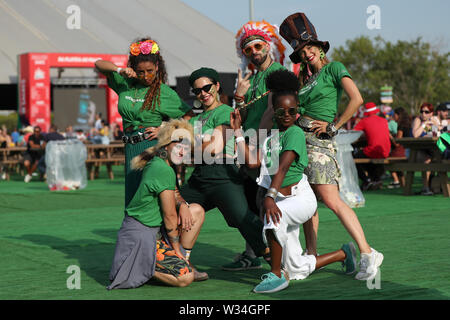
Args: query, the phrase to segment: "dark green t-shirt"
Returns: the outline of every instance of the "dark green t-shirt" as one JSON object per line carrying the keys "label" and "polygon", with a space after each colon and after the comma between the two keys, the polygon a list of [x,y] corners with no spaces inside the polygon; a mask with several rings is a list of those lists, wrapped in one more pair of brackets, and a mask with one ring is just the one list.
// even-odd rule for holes
{"label": "dark green t-shirt", "polygon": [[[286,151],[291,151],[295,152],[297,156],[289,168],[284,179],[281,187],[285,187],[301,180],[302,179],[304,170],[308,164],[308,158],[304,133],[302,129],[295,125],[293,125],[283,132],[279,131],[278,133],[268,137],[264,143],[263,152],[264,161],[269,172],[272,168],[273,165],[279,165],[282,153]],[[272,180],[276,172],[270,175]],[[275,163],[274,159],[278,159],[278,163]],[[277,167],[275,171],[279,171]]]}
{"label": "dark green t-shirt", "polygon": [[156,156],[150,161],[149,161],[143,170],[142,179],[135,194],[125,210],[128,215],[133,217],[146,226],[153,227],[161,226],[163,222],[163,213],[160,203],[159,194],[165,190],[175,190],[176,184],[176,178],[174,170],[163,160]]}
{"label": "dark green t-shirt", "polygon": [[[262,72],[258,72],[250,77],[250,87],[244,97],[246,103],[263,94],[267,91],[266,83],[266,79],[269,74],[274,71],[281,69],[285,69],[285,67],[278,62],[274,62],[271,66]],[[266,110],[268,103],[268,95],[267,95],[247,107],[247,116],[244,123],[242,125],[244,131],[245,131],[251,128],[257,130],[258,130],[262,116]]]}
{"label": "dark green t-shirt", "polygon": [[344,65],[338,61],[333,61],[322,68],[317,78],[310,83],[308,83],[299,91],[300,113],[317,120],[332,122],[336,115],[339,102],[342,95],[343,89],[341,85],[341,79],[344,77],[351,77]]}
{"label": "dark green t-shirt", "polygon": [[118,103],[118,110],[123,120],[123,128],[133,127],[134,131],[139,126],[149,127],[150,126],[159,126],[164,118],[180,118],[192,108],[182,100],[175,91],[165,84],[161,84],[160,91],[160,105],[156,105],[155,110],[141,110],[148,88],[135,79],[131,79],[125,78],[116,72],[110,72],[107,77],[108,86],[116,92],[119,96]]}
{"label": "dark green t-shirt", "polygon": [[[194,127],[194,135],[201,134],[212,134],[215,128],[221,125],[230,125],[230,115],[234,110],[233,108],[225,104],[223,104],[212,110],[206,111],[194,117],[189,120],[190,124]],[[234,155],[234,136],[230,129],[230,135],[226,141],[223,152],[225,154]],[[199,133],[200,123],[202,126],[201,132]]]}

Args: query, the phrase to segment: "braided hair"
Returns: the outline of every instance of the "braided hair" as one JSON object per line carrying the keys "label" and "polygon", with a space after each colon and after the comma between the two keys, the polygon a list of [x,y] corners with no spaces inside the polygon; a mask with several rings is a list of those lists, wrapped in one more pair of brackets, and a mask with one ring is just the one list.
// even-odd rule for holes
{"label": "braided hair", "polygon": [[[157,53],[151,54],[143,54],[141,53],[137,56],[130,53],[128,61],[128,67],[129,67],[136,71],[138,65],[142,62],[150,62],[157,66],[156,76],[154,78],[146,94],[144,103],[143,104],[141,110],[155,110],[156,105],[160,106],[160,97],[161,83],[167,83],[167,74],[164,60],[161,55],[159,51]],[[133,42],[143,42],[147,40],[153,40],[149,37],[148,37],[138,39]]]}

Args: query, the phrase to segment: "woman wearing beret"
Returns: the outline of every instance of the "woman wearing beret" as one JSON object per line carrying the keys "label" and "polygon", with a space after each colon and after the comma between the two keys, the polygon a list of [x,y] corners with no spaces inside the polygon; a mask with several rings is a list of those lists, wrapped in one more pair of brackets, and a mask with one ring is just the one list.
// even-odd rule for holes
{"label": "woman wearing beret", "polygon": [[220,100],[220,86],[219,75],[214,69],[206,68],[200,68],[192,73],[189,78],[189,82],[196,97],[204,109],[203,113],[190,119],[190,123],[194,126],[195,143],[194,150],[194,161],[195,167],[189,181],[179,190],[183,201],[200,204],[206,212],[217,207],[224,217],[228,225],[237,229],[252,248],[257,256],[268,254],[268,250],[264,244],[261,234],[263,225],[258,216],[249,209],[244,192],[243,180],[238,168],[234,162],[235,142],[233,134],[226,135],[226,129],[230,129],[230,115],[233,111],[233,107],[223,104]]}
{"label": "woman wearing beret", "polygon": [[[355,213],[339,196],[338,183],[340,172],[336,157],[336,149],[333,137],[337,134],[337,130],[351,118],[363,101],[358,89],[343,64],[336,61],[330,63],[325,54],[329,48],[329,42],[319,41],[314,27],[304,13],[295,13],[286,18],[280,26],[280,34],[292,47],[294,51],[290,56],[291,62],[300,63],[300,74],[299,109],[301,116],[296,123],[304,130],[309,158],[309,163],[305,171],[309,181],[317,197],[323,201],[325,205],[333,211],[357,244],[361,253],[360,270],[356,276],[357,280],[369,280],[375,277],[383,260],[383,255],[369,246],[366,240],[362,227]],[[308,253],[316,254],[316,242],[318,226],[318,215],[317,212],[309,223],[304,224],[306,243]],[[334,123],[337,112],[337,107],[343,91],[348,95],[349,102],[341,117]]]}
{"label": "woman wearing beret", "polygon": [[100,60],[95,63],[97,70],[106,76],[109,87],[119,95],[118,110],[123,120],[125,151],[125,207],[130,202],[140,182],[142,171],[131,170],[130,163],[132,158],[138,155],[146,149],[157,144],[156,136],[163,119],[179,118],[187,115],[192,115],[190,106],[183,102],[174,90],[165,84],[167,77],[165,63],[157,43],[149,38],[143,38],[130,44],[128,68],[119,68],[111,61]]}

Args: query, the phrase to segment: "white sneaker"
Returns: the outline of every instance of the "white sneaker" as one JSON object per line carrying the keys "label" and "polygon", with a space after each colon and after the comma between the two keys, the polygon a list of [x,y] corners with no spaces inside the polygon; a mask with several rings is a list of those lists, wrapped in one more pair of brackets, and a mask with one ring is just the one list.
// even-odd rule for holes
{"label": "white sneaker", "polygon": [[24,179],[24,182],[27,183],[29,183],[31,181],[32,177],[31,175],[27,174],[26,175]]}
{"label": "white sneaker", "polygon": [[360,270],[355,277],[358,280],[370,280],[374,279],[378,271],[378,269],[381,265],[384,257],[382,253],[379,252],[372,248],[371,247],[372,252],[369,254],[361,253],[361,259],[359,264]]}

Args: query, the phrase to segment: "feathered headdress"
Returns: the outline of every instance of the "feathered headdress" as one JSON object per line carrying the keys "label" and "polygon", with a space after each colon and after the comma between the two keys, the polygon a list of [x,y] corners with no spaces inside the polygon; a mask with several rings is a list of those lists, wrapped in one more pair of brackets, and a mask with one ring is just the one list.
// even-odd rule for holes
{"label": "feathered headdress", "polygon": [[270,55],[273,60],[282,64],[284,63],[284,57],[285,47],[282,43],[278,33],[278,27],[270,24],[264,20],[260,21],[250,21],[240,28],[235,37],[236,39],[236,46],[238,57],[242,58],[240,68],[244,73],[247,67],[250,69],[254,69],[254,67],[242,51],[242,47],[248,38],[260,39],[270,44]]}

